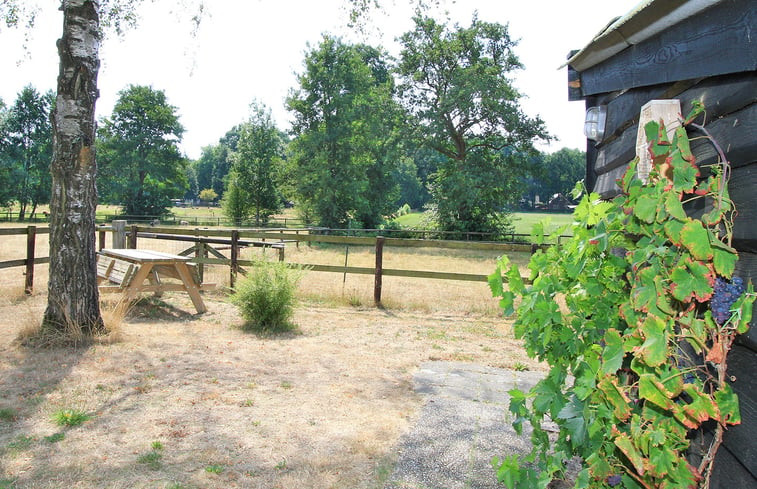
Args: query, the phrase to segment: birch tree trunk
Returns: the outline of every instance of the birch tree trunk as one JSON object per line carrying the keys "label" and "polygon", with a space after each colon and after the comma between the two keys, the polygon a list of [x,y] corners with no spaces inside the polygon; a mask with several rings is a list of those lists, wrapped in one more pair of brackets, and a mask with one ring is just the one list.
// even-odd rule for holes
{"label": "birch tree trunk", "polygon": [[95,103],[98,96],[97,81],[101,35],[99,28],[99,2],[95,0],[63,0],[61,8],[64,14],[63,35],[57,44],[60,60],[56,105],[51,115],[53,130],[52,189],[50,208],[50,259],[47,308],[44,315],[43,326],[66,331],[73,327],[88,335],[103,330],[103,321],[100,313],[96,271],[95,214],[97,200],[95,180],[96,174],[95,147]]}

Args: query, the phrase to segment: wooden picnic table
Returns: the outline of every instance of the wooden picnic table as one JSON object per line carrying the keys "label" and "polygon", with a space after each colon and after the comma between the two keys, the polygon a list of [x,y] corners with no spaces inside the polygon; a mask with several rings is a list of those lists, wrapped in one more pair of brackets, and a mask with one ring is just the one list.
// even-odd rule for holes
{"label": "wooden picnic table", "polygon": [[[102,249],[98,256],[98,276],[101,281],[100,290],[104,292],[124,292],[128,301],[134,300],[140,292],[153,292],[159,296],[165,291],[185,291],[190,297],[198,313],[204,313],[207,309],[200,294],[202,286],[188,263],[192,258],[173,254],[149,250],[131,249]],[[167,278],[175,279],[179,282],[169,283],[163,281]]]}

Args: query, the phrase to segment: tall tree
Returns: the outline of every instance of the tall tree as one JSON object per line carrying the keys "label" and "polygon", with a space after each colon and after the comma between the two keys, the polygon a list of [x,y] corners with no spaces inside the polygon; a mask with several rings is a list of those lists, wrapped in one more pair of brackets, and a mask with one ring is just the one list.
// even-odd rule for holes
{"label": "tall tree", "polygon": [[100,3],[95,0],[63,0],[61,6],[63,13],[63,33],[58,45],[60,64],[55,107],[52,114],[53,132],[52,188],[50,207],[50,257],[47,306],[42,325],[65,331],[71,326],[91,335],[103,329],[103,321],[100,312],[96,272],[95,215],[97,200],[95,146],[96,133],[95,114],[95,103],[98,96],[97,79],[100,64],[99,51],[101,38],[100,25]]}
{"label": "tall tree", "polygon": [[[283,143],[280,132],[273,121],[270,110],[261,103],[253,102],[249,119],[240,128],[237,150],[230,155],[234,177],[227,182],[229,186],[238,185],[247,197],[247,204],[255,221],[256,226],[266,223],[271,215],[280,209],[282,199],[277,183],[279,171],[283,164]],[[235,200],[242,194],[236,193]]]}
{"label": "tall tree", "polygon": [[510,39],[506,25],[479,21],[475,16],[469,29],[457,25],[451,29],[429,17],[416,15],[414,29],[400,37],[402,49],[397,70],[401,80],[400,89],[402,103],[412,115],[417,137],[428,147],[444,156],[432,178],[431,191],[441,227],[448,230],[471,231],[495,231],[501,227],[501,211],[519,198],[518,183],[523,172],[521,156],[533,151],[534,140],[548,138],[542,120],[524,115],[519,104],[520,94],[513,86],[511,78],[512,72],[523,67],[514,52],[515,42]]}
{"label": "tall tree", "polygon": [[19,203],[19,222],[26,218],[27,207],[31,204],[30,217],[34,215],[38,204],[48,202],[51,182],[50,175],[50,164],[52,156],[52,130],[49,117],[54,98],[53,92],[41,94],[29,84],[19,94],[6,119],[2,135],[3,141],[0,145],[0,156],[10,168],[14,177],[11,185],[14,199]]}
{"label": "tall tree", "polygon": [[164,92],[150,87],[132,85],[120,92],[110,119],[105,119],[99,133],[101,143],[99,147],[100,153],[101,181],[108,180],[109,197],[124,202],[123,211],[126,215],[163,215],[170,205],[170,199],[182,197],[188,186],[186,170],[186,160],[178,148],[184,129],[179,120],[176,108],[168,103]]}
{"label": "tall tree", "polygon": [[302,205],[313,210],[320,224],[327,227],[344,227],[356,219],[369,226],[379,221],[382,214],[392,202],[392,161],[387,156],[388,141],[394,131],[392,124],[396,110],[391,99],[391,80],[382,54],[374,48],[350,45],[330,36],[324,36],[319,46],[306,54],[304,73],[299,76],[300,87],[292,92],[287,100],[289,110],[294,114],[293,133],[296,137],[291,146],[294,172]]}
{"label": "tall tree", "polygon": [[240,126],[238,124],[228,131],[216,144],[203,147],[200,158],[193,163],[196,171],[198,188],[201,189],[212,188],[218,195],[222,197],[225,191],[226,179],[231,167],[230,154],[236,150],[239,139]]}
{"label": "tall tree", "polygon": [[0,98],[0,206],[6,207],[12,203],[14,197],[13,182],[15,181],[13,174],[15,166],[13,160],[5,157],[7,153],[9,142],[7,135],[9,133],[8,126],[8,121],[10,117],[10,112],[5,103]]}

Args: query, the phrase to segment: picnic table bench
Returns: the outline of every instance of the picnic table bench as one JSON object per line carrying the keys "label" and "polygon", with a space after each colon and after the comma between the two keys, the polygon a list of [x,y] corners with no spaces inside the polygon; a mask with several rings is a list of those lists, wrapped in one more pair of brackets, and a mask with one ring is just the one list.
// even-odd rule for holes
{"label": "picnic table bench", "polygon": [[[195,266],[187,263],[193,258],[150,250],[124,249],[103,249],[97,255],[97,272],[100,291],[105,293],[112,292],[123,292],[127,300],[134,300],[140,292],[152,292],[159,296],[165,291],[185,291],[190,297],[198,313],[202,313],[207,310],[199,291],[214,289],[215,284],[200,284]],[[173,279],[177,282],[166,282],[165,279]]]}

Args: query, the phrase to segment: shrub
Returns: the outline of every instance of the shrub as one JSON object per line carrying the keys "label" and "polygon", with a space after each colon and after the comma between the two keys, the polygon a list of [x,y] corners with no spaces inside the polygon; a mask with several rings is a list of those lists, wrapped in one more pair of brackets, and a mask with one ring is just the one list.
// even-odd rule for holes
{"label": "shrub", "polygon": [[246,322],[242,329],[246,331],[253,331],[263,333],[276,333],[294,330],[295,326],[291,321],[295,303],[295,289],[303,273],[301,269],[292,269],[282,262],[257,262],[251,274],[239,282],[235,293],[231,295],[231,300],[239,309]]}

